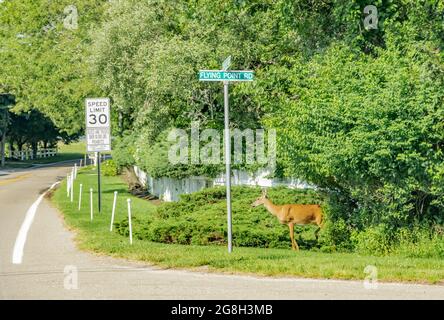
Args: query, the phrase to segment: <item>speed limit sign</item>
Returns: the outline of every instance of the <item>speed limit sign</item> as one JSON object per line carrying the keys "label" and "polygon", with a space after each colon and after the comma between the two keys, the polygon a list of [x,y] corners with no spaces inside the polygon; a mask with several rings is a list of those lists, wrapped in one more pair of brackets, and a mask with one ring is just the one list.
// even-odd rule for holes
{"label": "speed limit sign", "polygon": [[110,102],[109,98],[94,98],[92,99],[86,99],[86,128],[87,150],[89,152],[111,151],[110,119]]}

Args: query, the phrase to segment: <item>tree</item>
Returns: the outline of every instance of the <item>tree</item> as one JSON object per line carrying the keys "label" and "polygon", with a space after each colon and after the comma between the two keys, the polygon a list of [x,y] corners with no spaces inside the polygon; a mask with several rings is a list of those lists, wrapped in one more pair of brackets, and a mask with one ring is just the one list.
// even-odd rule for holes
{"label": "tree", "polygon": [[[26,112],[33,109],[38,109],[50,118],[61,131],[69,135],[76,134],[80,132],[84,126],[82,118],[84,101],[85,97],[101,93],[94,86],[94,75],[88,74],[87,53],[90,36],[90,31],[100,20],[101,12],[108,1],[102,0],[78,0],[74,1],[68,0],[58,1],[34,0],[12,1],[6,0],[0,6],[0,40],[2,44],[0,51],[0,89],[15,94],[17,101],[15,112]],[[73,12],[65,9],[74,6],[78,15],[78,28],[66,28],[66,21]]]}
{"label": "tree", "polygon": [[15,104],[15,96],[8,94],[0,94],[0,166],[5,167],[5,151],[6,135],[9,127],[10,121],[9,109]]}
{"label": "tree", "polygon": [[10,129],[8,130],[7,137],[11,146],[16,145],[18,150],[22,150],[23,145],[28,144],[31,146],[34,157],[36,157],[39,143],[45,148],[55,145],[62,137],[60,133],[51,120],[38,110],[30,110],[29,112],[17,114],[13,113],[10,115],[11,121]]}
{"label": "tree", "polygon": [[363,228],[376,224],[383,223],[393,230],[416,221],[442,223],[444,219],[443,192],[443,134],[444,68],[442,56],[443,38],[439,36],[443,30],[441,14],[444,8],[433,1],[428,4],[407,1],[395,11],[388,11],[392,16],[386,14],[385,24],[379,40],[370,45],[363,46],[359,35],[351,43],[348,37],[330,43],[326,49],[310,57],[300,55],[282,58],[282,64],[264,69],[268,77],[259,80],[251,95],[268,110],[263,120],[269,127],[278,127],[279,153],[287,175],[301,177],[325,190],[336,202],[330,217],[333,221],[343,219],[353,226]]}

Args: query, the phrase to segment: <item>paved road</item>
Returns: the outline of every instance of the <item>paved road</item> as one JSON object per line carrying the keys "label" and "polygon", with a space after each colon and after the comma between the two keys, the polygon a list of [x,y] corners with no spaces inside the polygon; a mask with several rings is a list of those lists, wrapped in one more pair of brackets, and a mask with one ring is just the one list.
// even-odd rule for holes
{"label": "paved road", "polygon": [[[401,284],[378,284],[378,289],[365,289],[363,282],[296,279],[279,279],[244,276],[232,276],[182,271],[164,270],[155,267],[94,255],[77,250],[73,240],[73,234],[65,229],[58,213],[46,199],[41,202],[36,212],[35,218],[28,232],[24,248],[22,264],[12,264],[13,247],[27,211],[40,195],[56,181],[64,177],[69,170],[68,165],[57,166],[1,173],[0,181],[0,299],[444,299],[444,286],[411,285]],[[75,275],[73,267],[78,271],[78,288],[74,289],[72,285]]]}

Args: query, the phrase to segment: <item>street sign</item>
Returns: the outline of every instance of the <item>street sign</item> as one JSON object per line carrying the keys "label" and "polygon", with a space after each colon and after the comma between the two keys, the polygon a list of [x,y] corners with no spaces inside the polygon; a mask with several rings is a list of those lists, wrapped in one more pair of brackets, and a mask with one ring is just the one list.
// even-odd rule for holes
{"label": "street sign", "polygon": [[254,81],[254,71],[235,71],[213,70],[199,70],[199,80],[202,81],[239,81],[237,82]]}
{"label": "street sign", "polygon": [[85,106],[86,104],[86,129],[87,151],[90,152],[94,152],[111,151],[110,117],[110,100],[107,98],[96,98],[92,99],[86,99]]}
{"label": "street sign", "polygon": [[224,61],[222,65],[222,69],[225,71],[228,70],[231,64],[231,55],[227,57]]}
{"label": "street sign", "polygon": [[86,99],[85,103],[86,111],[85,113],[86,117],[86,129],[87,151],[90,152],[96,152],[97,162],[98,188],[98,206],[99,214],[101,211],[101,184],[100,161],[100,152],[105,151],[111,151],[110,113],[110,98],[93,98],[91,99]]}
{"label": "street sign", "polygon": [[222,66],[224,70],[199,70],[199,81],[222,81],[224,86],[224,114],[225,154],[230,156],[225,156],[226,174],[226,190],[227,212],[227,219],[228,251],[231,254],[233,245],[232,242],[232,218],[231,195],[231,137],[229,127],[229,82],[239,82],[254,81],[254,71],[227,71],[231,63],[231,55],[224,61]]}

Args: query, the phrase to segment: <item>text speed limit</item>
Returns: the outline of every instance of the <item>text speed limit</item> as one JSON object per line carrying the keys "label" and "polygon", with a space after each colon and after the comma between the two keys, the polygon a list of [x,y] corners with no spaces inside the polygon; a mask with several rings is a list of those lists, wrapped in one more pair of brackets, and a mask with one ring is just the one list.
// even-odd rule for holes
{"label": "text speed limit", "polygon": [[110,126],[110,102],[108,98],[98,98],[96,99],[86,99],[86,128],[101,128]]}
{"label": "text speed limit", "polygon": [[87,152],[94,152],[111,151],[111,141],[110,118],[110,102],[109,98],[90,98],[85,101],[86,107],[86,130]]}

